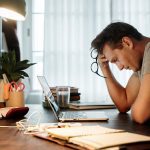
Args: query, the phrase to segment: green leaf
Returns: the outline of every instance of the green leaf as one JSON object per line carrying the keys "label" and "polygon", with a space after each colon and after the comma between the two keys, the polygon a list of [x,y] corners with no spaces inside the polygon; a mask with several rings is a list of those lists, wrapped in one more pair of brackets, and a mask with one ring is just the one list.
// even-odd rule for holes
{"label": "green leaf", "polygon": [[2,57],[0,57],[0,63],[2,67],[1,69],[0,67],[0,78],[1,78],[3,73],[5,73],[7,77],[10,82],[13,81],[17,81],[21,78],[23,79],[25,77],[29,77],[27,73],[24,70],[37,63],[29,63],[29,60],[25,59],[27,60],[23,60],[16,62],[16,58],[15,51],[11,51],[13,52],[5,53],[7,52],[2,53]]}
{"label": "green leaf", "polygon": [[19,71],[17,72],[21,74],[20,75],[27,77],[29,77],[29,75],[24,71]]}

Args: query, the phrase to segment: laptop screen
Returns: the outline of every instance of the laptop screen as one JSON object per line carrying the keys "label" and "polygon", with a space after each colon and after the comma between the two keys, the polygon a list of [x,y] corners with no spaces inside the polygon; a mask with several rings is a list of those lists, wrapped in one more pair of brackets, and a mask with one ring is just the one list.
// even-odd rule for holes
{"label": "laptop screen", "polygon": [[52,109],[54,112],[54,113],[58,119],[58,115],[60,110],[53,96],[48,84],[44,76],[37,76],[38,79],[40,83],[46,97],[49,103],[52,108]]}

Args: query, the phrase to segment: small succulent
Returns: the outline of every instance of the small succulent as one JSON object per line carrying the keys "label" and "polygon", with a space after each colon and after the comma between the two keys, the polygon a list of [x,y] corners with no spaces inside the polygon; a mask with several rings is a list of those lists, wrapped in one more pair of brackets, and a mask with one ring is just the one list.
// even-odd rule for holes
{"label": "small succulent", "polygon": [[7,78],[8,78],[9,82],[14,81],[18,82],[17,81],[22,78],[23,80],[25,77],[29,77],[29,76],[24,70],[35,64],[36,63],[29,63],[29,60],[16,61],[16,56],[15,51],[11,51],[13,52],[7,52],[9,53],[5,52],[1,54],[3,55],[0,57],[0,76],[1,80],[3,78],[2,75],[5,74],[6,74]]}

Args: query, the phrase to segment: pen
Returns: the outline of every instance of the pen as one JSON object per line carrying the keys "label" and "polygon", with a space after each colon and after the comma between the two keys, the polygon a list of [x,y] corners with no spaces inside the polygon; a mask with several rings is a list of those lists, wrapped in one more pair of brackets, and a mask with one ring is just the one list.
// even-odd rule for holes
{"label": "pen", "polygon": [[10,84],[6,75],[7,74],[2,74],[4,83],[4,95],[3,96],[6,101],[9,97],[9,90]]}

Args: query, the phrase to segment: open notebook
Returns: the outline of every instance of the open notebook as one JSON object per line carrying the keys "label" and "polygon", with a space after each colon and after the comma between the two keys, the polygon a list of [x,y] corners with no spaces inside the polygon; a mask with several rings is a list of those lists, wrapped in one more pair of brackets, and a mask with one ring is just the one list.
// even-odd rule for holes
{"label": "open notebook", "polygon": [[[79,149],[83,150],[84,148],[90,150],[96,150],[106,148],[110,148],[123,145],[132,143],[145,142],[149,143],[150,141],[150,137],[148,136],[132,133],[127,132],[123,130],[107,128],[108,127],[98,126],[81,126],[77,127],[78,126],[74,127],[56,128],[50,128],[46,129],[46,133],[35,133],[34,135],[38,137],[52,141],[62,145],[71,147],[75,149]],[[119,149],[119,148],[120,147],[116,148]]]}
{"label": "open notebook", "polygon": [[104,112],[100,111],[61,111],[59,107],[54,99],[54,98],[47,82],[44,76],[37,76],[39,81],[41,85],[45,95],[54,113],[54,114],[58,121],[92,121],[96,120],[95,121],[99,120],[103,121],[108,120],[108,118],[105,114]]}

